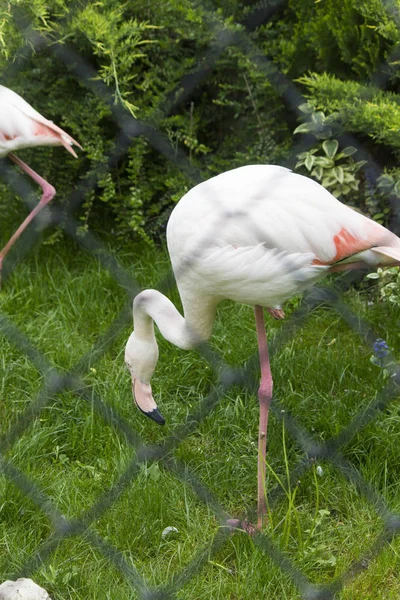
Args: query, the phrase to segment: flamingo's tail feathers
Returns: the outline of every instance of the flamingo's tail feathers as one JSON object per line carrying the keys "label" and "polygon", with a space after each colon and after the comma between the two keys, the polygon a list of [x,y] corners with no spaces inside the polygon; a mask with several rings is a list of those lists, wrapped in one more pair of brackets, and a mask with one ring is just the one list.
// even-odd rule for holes
{"label": "flamingo's tail feathers", "polygon": [[385,265],[400,266],[400,247],[379,246],[372,248],[373,252],[379,255],[380,260],[379,263],[383,266]]}
{"label": "flamingo's tail feathers", "polygon": [[152,395],[151,385],[144,383],[138,379],[135,378],[132,385],[134,398],[137,406],[141,412],[156,422],[161,425],[165,425],[165,419],[161,414],[157,406]]}

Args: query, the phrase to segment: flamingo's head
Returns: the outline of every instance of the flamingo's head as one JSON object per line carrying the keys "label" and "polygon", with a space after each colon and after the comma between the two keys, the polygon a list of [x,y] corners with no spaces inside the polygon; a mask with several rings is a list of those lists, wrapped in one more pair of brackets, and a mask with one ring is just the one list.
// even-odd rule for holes
{"label": "flamingo's head", "polygon": [[153,397],[150,383],[150,379],[154,371],[158,358],[158,348],[155,339],[150,341],[139,337],[133,332],[129,338],[125,348],[125,362],[130,372],[132,380],[132,387],[133,397],[138,408],[146,415],[161,425],[165,424],[165,420],[158,409]]}

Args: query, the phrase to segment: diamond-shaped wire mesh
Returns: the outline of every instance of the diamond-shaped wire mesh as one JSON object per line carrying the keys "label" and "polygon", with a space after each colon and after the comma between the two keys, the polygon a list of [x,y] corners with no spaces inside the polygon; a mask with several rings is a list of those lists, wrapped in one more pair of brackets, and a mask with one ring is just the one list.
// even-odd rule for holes
{"label": "diamond-shaped wire mesh", "polygon": [[[14,576],[31,576],[44,564],[51,565],[52,556],[66,540],[80,538],[107,561],[114,565],[137,596],[144,599],[176,598],[180,591],[229,540],[231,533],[223,526],[231,516],[218,497],[175,452],[193,434],[204,420],[210,416],[221,399],[236,385],[255,393],[258,383],[254,373],[258,358],[256,354],[241,370],[229,368],[218,353],[207,346],[201,347],[200,352],[217,374],[217,383],[183,423],[157,444],[146,443],[129,422],[105,400],[87,390],[83,379],[89,368],[99,360],[130,320],[132,299],[141,290],[137,282],[89,231],[76,238],[79,244],[98,259],[127,294],[127,300],[116,319],[87,354],[79,357],[67,373],[57,371],[43,353],[35,347],[35,343],[4,315],[0,315],[0,332],[33,364],[43,377],[43,385],[0,442],[1,471],[46,517],[49,532],[38,547],[26,555],[25,563]],[[69,390],[102,418],[105,424],[118,433],[132,450],[132,458],[117,480],[77,517],[67,518],[45,491],[7,457],[9,451],[51,404],[55,396]],[[135,559],[127,560],[125,553],[96,532],[96,522],[109,511],[140,474],[142,466],[157,462],[214,513],[220,526],[212,539],[197,549],[191,561],[183,570],[172,575],[164,585],[154,589],[135,565]],[[392,360],[390,378],[373,403],[359,411],[337,436],[322,443],[287,410],[284,402],[275,397],[270,409],[303,451],[303,457],[290,472],[290,485],[294,488],[301,476],[319,460],[328,461],[338,473],[350,482],[383,521],[383,528],[359,559],[326,585],[315,586],[267,533],[257,533],[253,542],[297,587],[303,599],[334,598],[339,591],[357,576],[400,530],[400,517],[392,512],[384,499],[345,457],[344,448],[360,430],[376,418],[398,394],[400,372]],[[109,157],[108,167],[142,136],[157,151],[175,163],[193,185],[202,180],[202,175],[191,165],[183,152],[175,148],[160,129],[133,117],[115,103],[110,90],[98,78],[94,69],[66,43],[49,43],[45,36],[31,30],[24,16],[18,13],[16,16],[27,40],[27,51],[46,46],[51,54],[64,63],[69,72],[110,107],[118,131],[114,151]],[[208,12],[208,23],[215,39],[200,62],[198,70],[184,77],[173,102],[167,100],[161,108],[163,112],[173,111],[208,76],[216,62],[228,46],[238,46],[268,78],[295,113],[304,99],[299,91],[254,45],[249,34],[261,23],[266,22],[282,2],[261,3],[248,18],[244,28],[234,32],[225,30],[212,12]],[[315,307],[328,304],[371,348],[377,338],[374,332],[343,301],[340,290],[317,287],[306,293],[302,304],[282,327],[271,343],[271,355],[277,353],[306,321]],[[67,236],[75,237],[78,224],[73,214],[87,193],[95,188],[97,179],[107,166],[102,164],[98,171],[77,186],[68,203],[68,215],[62,217],[54,206],[50,206],[51,222],[59,224]],[[30,206],[32,186],[3,161],[0,174]],[[24,253],[35,243],[38,233],[31,227],[24,237]],[[269,507],[273,511],[284,491],[278,486],[269,495]],[[171,275],[159,283],[156,289],[165,293],[173,284]],[[288,161],[289,166],[297,152],[305,149],[307,142],[300,141]],[[351,135],[347,133],[344,140],[368,154]],[[4,266],[5,279],[15,265],[11,256]],[[8,68],[18,70],[23,62],[23,57]],[[379,171],[372,158],[368,155],[369,164]],[[220,227],[228,216],[222,210]],[[190,258],[181,268],[190,268]],[[3,81],[7,85],[7,72]]]}

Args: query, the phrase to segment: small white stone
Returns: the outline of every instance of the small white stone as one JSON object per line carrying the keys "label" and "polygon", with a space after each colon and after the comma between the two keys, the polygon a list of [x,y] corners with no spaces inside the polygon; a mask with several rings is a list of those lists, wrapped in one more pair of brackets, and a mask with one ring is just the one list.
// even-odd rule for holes
{"label": "small white stone", "polygon": [[51,599],[47,592],[30,579],[26,578],[20,578],[16,581],[7,580],[0,585],[0,600],[51,600]]}
{"label": "small white stone", "polygon": [[321,477],[323,475],[323,471],[322,467],[318,465],[316,469],[316,471],[317,475]]}
{"label": "small white stone", "polygon": [[[162,535],[163,538],[172,533],[178,533],[178,529],[177,528],[172,526],[168,526],[163,530]],[[0,599],[1,600],[1,597]]]}

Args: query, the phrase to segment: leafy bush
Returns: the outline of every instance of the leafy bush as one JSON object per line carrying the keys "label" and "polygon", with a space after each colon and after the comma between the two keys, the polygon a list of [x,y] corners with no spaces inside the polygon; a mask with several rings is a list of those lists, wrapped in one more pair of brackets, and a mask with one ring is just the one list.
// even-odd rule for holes
{"label": "leafy bush", "polygon": [[[23,28],[23,24],[29,23],[33,30],[45,35],[50,45],[41,45],[15,68],[9,67],[5,83],[18,92],[46,116],[59,124],[80,141],[84,149],[78,162],[68,157],[58,149],[53,151],[52,161],[48,159],[50,150],[36,149],[23,152],[27,161],[47,179],[55,183],[60,201],[65,201],[70,195],[76,180],[93,180],[96,184],[96,194],[90,193],[86,195],[80,217],[84,228],[96,207],[96,213],[102,204],[108,205],[113,212],[134,213],[138,210],[134,200],[129,194],[121,194],[115,174],[107,172],[108,158],[115,148],[115,137],[118,132],[112,119],[111,107],[105,100],[93,94],[81,80],[68,72],[68,61],[64,64],[62,57],[65,39],[77,51],[84,61],[95,66],[101,79],[110,86],[115,100],[131,113],[136,109],[130,99],[132,91],[129,87],[135,75],[136,64],[144,62],[145,54],[143,48],[153,41],[143,36],[154,29],[145,22],[141,23],[130,16],[125,7],[109,0],[95,5],[75,5],[71,11],[67,2],[61,0],[50,3],[37,0],[33,3],[23,0],[14,10],[9,12],[1,28],[5,34],[0,61],[0,67],[5,68],[11,58],[19,58],[31,41],[23,38],[32,30]],[[57,53],[48,49],[53,46],[57,49]]]}
{"label": "leafy bush", "polygon": [[[65,0],[20,0],[0,21],[0,68],[6,72],[4,83],[22,95],[43,114],[62,126],[81,143],[84,149],[77,162],[58,149],[25,150],[22,157],[58,188],[57,201],[66,203],[77,180],[97,182],[95,190],[86,195],[80,213],[82,226],[112,227],[121,236],[134,231],[144,237],[160,233],[173,204],[194,184],[175,162],[179,151],[186,159],[187,165],[202,170],[205,176],[249,162],[277,162],[289,146],[290,130],[286,125],[279,96],[265,76],[240,49],[230,46],[223,52],[212,69],[204,65],[203,57],[219,29],[234,32],[240,27],[216,15],[212,24],[206,11],[187,0],[151,3],[139,0],[121,4],[115,0],[105,0],[100,3],[69,3]],[[116,150],[119,131],[112,114],[114,105],[157,128],[170,144],[170,160],[158,152],[143,138],[135,138],[127,151],[109,164],[109,157]],[[69,61],[62,62],[65,43],[97,71],[98,77],[111,91],[111,103],[93,92],[78,75],[68,71]],[[187,80],[199,66],[206,69],[206,75],[186,98],[181,79]],[[30,56],[25,50],[33,30],[44,34],[51,45],[38,45]],[[11,63],[19,57],[20,61],[15,70]],[[21,23],[30,24],[26,30]],[[28,54],[22,61],[21,53]]]}
{"label": "leafy bush", "polygon": [[[296,132],[310,132],[320,138],[335,135],[339,140],[341,135],[348,132],[354,133],[363,146],[386,171],[383,175],[371,178],[368,168],[358,178],[361,185],[359,197],[354,199],[356,204],[365,210],[380,223],[388,223],[396,211],[396,203],[400,188],[400,170],[396,167],[400,153],[400,96],[392,92],[385,92],[373,86],[366,86],[353,81],[342,81],[330,75],[313,73],[298,79],[306,88],[305,95],[309,101],[305,106],[312,116],[312,120],[297,127]],[[359,167],[364,163],[358,162]]]}
{"label": "leafy bush", "polygon": [[[77,181],[95,183],[95,189],[87,193],[78,213],[82,226],[102,227],[124,236],[132,232],[145,237],[160,234],[173,205],[195,180],[247,163],[279,163],[288,157],[293,119],[273,84],[274,66],[269,73],[235,44],[235,35],[244,31],[235,21],[247,23],[252,10],[259,8],[259,2],[209,1],[196,3],[186,0],[163,2],[105,0],[95,3],[60,0],[19,0],[0,10],[0,64],[4,84],[16,90],[46,116],[58,123],[80,141],[84,149],[77,162],[58,149],[25,150],[22,156],[58,188],[57,201],[65,206]],[[289,4],[278,9],[266,25],[251,28],[253,45],[292,75],[300,76],[316,115],[324,112],[333,129],[326,139],[341,139],[335,113],[340,112],[342,126],[364,137],[374,151],[377,143],[386,147],[394,166],[400,150],[398,135],[400,121],[398,96],[340,78],[370,76],[387,58],[392,87],[396,85],[395,66],[399,35],[395,21],[397,8],[377,0],[359,4],[354,0],[323,0],[289,0]],[[120,127],[113,118],[116,106],[128,117],[133,115],[160,132],[169,145],[169,158],[161,154],[144,137],[133,139],[128,149],[110,161],[110,156],[117,150]],[[351,195],[346,186],[359,180],[366,193],[363,177],[350,166],[345,180],[343,165],[355,165],[350,159],[330,158],[320,142],[313,158],[332,160],[337,193]],[[87,80],[86,66],[91,67],[109,91],[108,99],[92,89],[94,83]],[[331,69],[331,75],[304,75],[308,68]],[[64,60],[64,53],[71,50],[84,61],[83,66],[73,59]],[[326,162],[323,171],[313,171],[325,181],[329,168]],[[1,201],[10,202],[12,191],[6,188]],[[36,34],[44,35],[47,41],[37,44]],[[375,207],[376,189],[369,204]],[[184,87],[196,81],[188,93]],[[188,177],[190,170],[198,175]]]}
{"label": "leafy bush", "polygon": [[[348,146],[338,153],[339,144],[336,139],[325,140],[325,141],[308,151],[296,155],[299,159],[296,165],[296,169],[303,166],[310,172],[311,176],[315,178],[337,198],[342,198],[347,196],[353,191],[358,191],[359,185],[359,181],[356,177],[356,173],[366,161],[351,162],[345,160],[357,151],[358,149]],[[315,155],[322,150],[324,155]]]}
{"label": "leafy bush", "polygon": [[342,199],[358,191],[360,182],[356,175],[359,169],[367,162],[363,160],[355,162],[350,158],[358,151],[354,147],[348,146],[338,153],[339,143],[336,139],[331,139],[337,124],[337,115],[335,114],[327,118],[322,111],[314,111],[310,104],[304,104],[299,107],[301,111],[310,116],[310,120],[301,124],[295,129],[294,133],[311,133],[319,140],[323,140],[310,149],[297,155],[298,161],[295,165],[295,169],[303,167],[317,180],[336,197]]}
{"label": "leafy bush", "polygon": [[380,90],[376,87],[363,85],[354,81],[342,81],[331,75],[325,73],[321,74],[312,73],[297,80],[306,87],[305,95],[310,103],[314,108],[334,115],[338,122],[337,126],[343,131],[347,131],[359,134],[367,141],[371,141],[384,145],[396,158],[400,156],[400,96],[394,93]]}
{"label": "leafy bush", "polygon": [[296,77],[310,70],[320,71],[328,71],[342,78],[359,78],[364,79],[381,70],[381,65],[385,63],[385,71],[390,78],[397,79],[397,55],[400,39],[399,29],[396,21],[399,11],[398,5],[395,1],[369,0],[365,3],[354,0],[326,0],[319,2],[312,0],[289,0],[288,4],[280,16],[278,22],[269,23],[266,27],[272,42],[272,50],[274,57],[289,75]]}
{"label": "leafy bush", "polygon": [[398,307],[400,306],[400,270],[396,267],[393,267],[384,269],[380,268],[375,272],[369,273],[365,278],[376,281],[379,298],[382,300]]}

